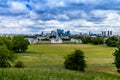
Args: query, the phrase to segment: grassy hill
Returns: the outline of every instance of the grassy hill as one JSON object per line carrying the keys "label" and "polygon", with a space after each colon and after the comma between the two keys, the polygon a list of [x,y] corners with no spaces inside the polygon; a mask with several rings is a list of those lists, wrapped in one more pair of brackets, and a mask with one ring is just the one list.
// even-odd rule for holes
{"label": "grassy hill", "polygon": [[[115,66],[111,63],[115,62],[112,54],[115,50],[115,48],[108,47],[103,45],[97,45],[99,46],[88,44],[40,44],[38,45],[30,45],[29,48],[26,53],[24,53],[18,54],[19,60],[23,61],[25,63],[26,67],[25,69],[0,69],[0,74],[2,75],[0,79],[1,80],[8,80],[7,77],[10,80],[119,80],[119,74],[117,74]],[[84,51],[87,63],[87,65],[88,65],[85,73],[82,73],[74,71],[65,70],[63,65],[64,61],[64,57],[72,53],[75,49],[79,49],[83,51]],[[17,78],[18,76],[18,79]]]}
{"label": "grassy hill", "polygon": [[101,72],[95,72],[87,71],[84,73],[73,71],[62,69],[40,69],[36,68],[38,69],[32,68],[27,68],[25,69],[0,69],[0,80],[119,80],[120,78],[119,76],[107,73]]}

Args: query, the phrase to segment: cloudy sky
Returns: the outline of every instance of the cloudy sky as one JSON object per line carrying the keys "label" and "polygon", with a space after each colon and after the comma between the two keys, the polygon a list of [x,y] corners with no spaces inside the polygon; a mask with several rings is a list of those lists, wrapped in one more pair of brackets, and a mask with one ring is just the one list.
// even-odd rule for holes
{"label": "cloudy sky", "polygon": [[111,30],[116,34],[120,34],[120,0],[0,0],[0,33],[22,33],[26,34],[31,33],[41,33],[41,31],[50,32],[48,31],[54,30],[58,28],[61,29],[69,30],[73,33],[86,32],[92,31],[90,32],[96,32],[94,33],[100,32],[104,30]]}

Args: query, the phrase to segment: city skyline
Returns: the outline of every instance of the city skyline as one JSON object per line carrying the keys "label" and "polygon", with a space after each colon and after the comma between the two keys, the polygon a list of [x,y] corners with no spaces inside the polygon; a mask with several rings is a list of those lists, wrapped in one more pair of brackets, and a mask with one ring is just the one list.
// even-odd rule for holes
{"label": "city skyline", "polygon": [[120,4],[119,6],[120,2],[119,0],[51,0],[53,1],[49,0],[0,0],[0,33],[9,33],[26,34],[24,33],[30,34],[41,33],[42,31],[49,32],[53,30],[60,29],[71,31],[71,33],[78,33],[83,32],[85,33],[90,31],[93,32],[97,33],[103,31],[109,31],[107,30],[113,31],[113,34],[120,34],[119,29],[120,31]]}

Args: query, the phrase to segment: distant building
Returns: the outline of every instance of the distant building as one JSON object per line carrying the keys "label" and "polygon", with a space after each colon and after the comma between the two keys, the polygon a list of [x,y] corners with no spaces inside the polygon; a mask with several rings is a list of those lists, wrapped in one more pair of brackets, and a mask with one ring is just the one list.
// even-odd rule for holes
{"label": "distant building", "polygon": [[51,31],[50,36],[56,36],[57,34],[57,32],[55,31]]}
{"label": "distant building", "polygon": [[27,41],[31,44],[35,44],[39,41],[37,39],[33,38],[26,38],[24,39],[29,40]]}
{"label": "distant building", "polygon": [[70,31],[66,31],[64,35],[67,36],[71,36],[71,35]]}
{"label": "distant building", "polygon": [[112,31],[102,31],[102,36],[104,36],[108,37],[112,36]]}
{"label": "distant building", "polygon": [[58,36],[63,36],[64,34],[64,30],[62,29],[57,29],[57,32]]}
{"label": "distant building", "polygon": [[75,39],[73,38],[69,41],[80,44],[82,43],[82,40],[80,39]]}
{"label": "distant building", "polygon": [[50,39],[51,43],[55,44],[59,44],[63,43],[62,39],[58,37],[56,38],[54,38]]}

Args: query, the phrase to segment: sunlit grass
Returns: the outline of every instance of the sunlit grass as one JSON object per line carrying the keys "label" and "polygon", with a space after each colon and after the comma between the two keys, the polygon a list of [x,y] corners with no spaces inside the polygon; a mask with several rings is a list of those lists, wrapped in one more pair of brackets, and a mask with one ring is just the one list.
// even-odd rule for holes
{"label": "sunlit grass", "polygon": [[[57,68],[63,68],[64,60],[65,60],[65,56],[67,56],[69,54],[74,53],[72,52],[76,49],[79,49],[83,51],[84,51],[85,55],[86,62],[88,66],[92,67],[93,66],[95,68],[94,66],[98,66],[96,67],[102,70],[101,71],[103,70],[99,67],[103,66],[104,67],[105,65],[105,68],[107,71],[109,67],[111,69],[112,66],[112,69],[115,69],[111,71],[116,72],[115,66],[114,68],[113,66],[115,65],[111,64],[114,62],[114,59],[112,54],[115,50],[117,48],[106,47],[108,46],[103,45],[99,45],[83,44],[41,44],[37,45],[30,45],[28,51],[27,49],[27,53],[23,54],[19,54],[22,56],[18,59],[23,60],[23,61],[26,65],[28,67],[44,67],[42,66],[49,68],[57,66]],[[94,68],[91,68],[87,67],[88,71],[89,70]],[[61,67],[58,67],[59,66]]]}
{"label": "sunlit grass", "polygon": [[86,57],[97,58],[112,58],[113,57],[112,54],[114,52],[115,48],[105,47],[107,46],[101,45],[97,45],[99,46],[89,44],[85,45],[87,44],[42,44],[38,45],[30,45],[28,51],[28,52],[33,53],[41,54],[54,55],[65,56],[72,53],[75,49],[79,49],[84,51],[86,56]]}

